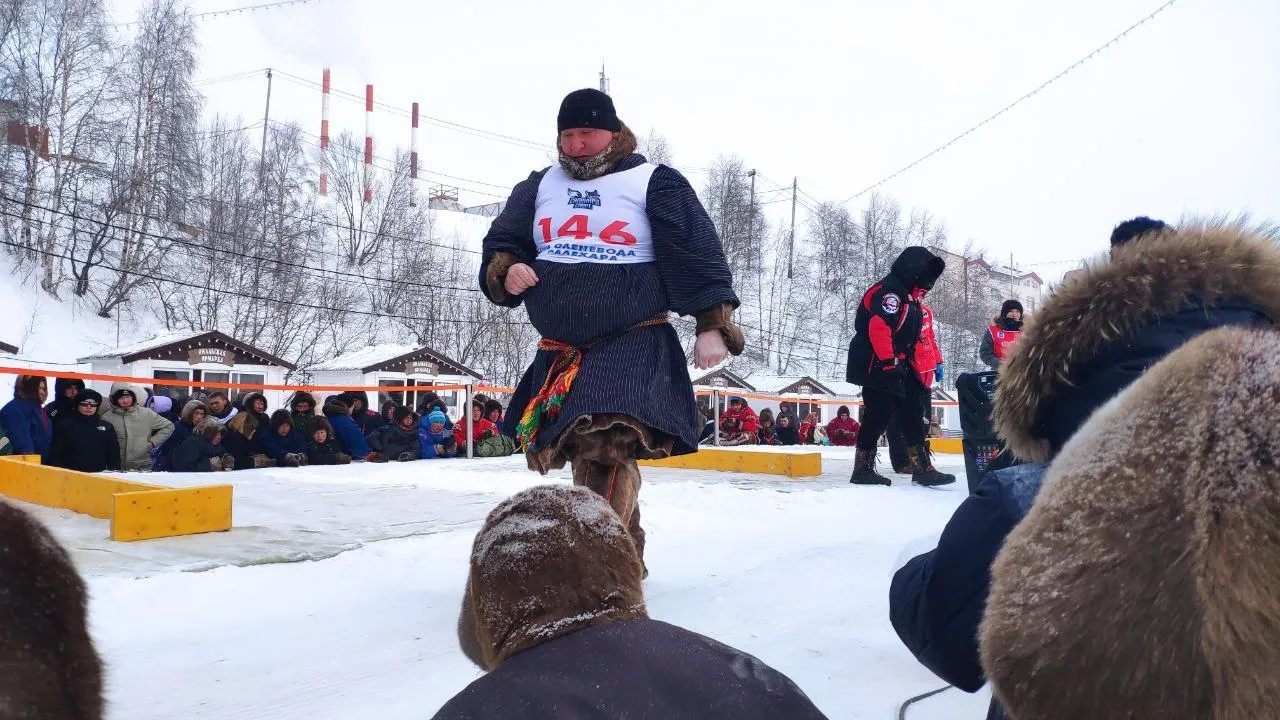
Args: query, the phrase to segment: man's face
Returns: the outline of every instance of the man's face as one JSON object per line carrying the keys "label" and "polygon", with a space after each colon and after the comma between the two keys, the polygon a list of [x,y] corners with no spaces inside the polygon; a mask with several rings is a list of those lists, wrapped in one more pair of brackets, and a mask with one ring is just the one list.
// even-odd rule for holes
{"label": "man's face", "polygon": [[312,407],[310,403],[303,401],[295,404],[295,412],[302,413],[306,413],[311,411]]}
{"label": "man's face", "polygon": [[227,406],[227,400],[219,396],[214,396],[209,399],[208,404],[211,411],[217,415],[221,415]]}
{"label": "man's face", "polygon": [[78,394],[79,390],[75,385],[70,385],[65,387],[63,393],[64,397],[69,399],[74,397]]}

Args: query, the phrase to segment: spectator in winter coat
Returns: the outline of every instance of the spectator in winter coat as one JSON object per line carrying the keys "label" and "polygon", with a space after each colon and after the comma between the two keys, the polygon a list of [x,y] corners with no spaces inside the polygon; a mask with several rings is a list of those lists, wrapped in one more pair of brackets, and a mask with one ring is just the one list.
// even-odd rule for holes
{"label": "spectator in winter coat", "polygon": [[849,406],[839,406],[837,416],[827,425],[826,434],[833,446],[856,446],[860,430],[860,425],[852,416]]}
{"label": "spectator in winter coat", "polygon": [[731,397],[728,410],[721,415],[719,444],[723,446],[732,446],[752,444],[756,444],[760,427],[758,418],[754,410],[748,406],[744,398],[738,397]]}
{"label": "spectator in winter coat", "polygon": [[99,417],[98,411],[103,399],[99,393],[88,389],[80,391],[74,401],[76,410],[73,414],[66,412],[64,405],[54,426],[51,445],[45,459],[47,465],[91,473],[121,469],[120,447],[117,440],[114,426]]}
{"label": "spectator in winter coat", "polygon": [[792,446],[800,444],[799,428],[794,424],[794,413],[780,416],[775,431],[776,444],[784,446]]}
{"label": "spectator in winter coat", "polygon": [[346,393],[351,409],[350,416],[366,437],[373,430],[385,424],[384,420],[379,413],[371,409],[367,391],[353,391]]}
{"label": "spectator in winter coat", "polygon": [[48,720],[104,720],[102,664],[87,626],[87,589],[68,553],[50,531],[31,516],[11,504],[0,502],[0,581],[4,627],[0,640],[0,695],[4,700],[3,716],[14,719],[25,718]]}
{"label": "spectator in winter coat", "polygon": [[23,375],[18,377],[15,383],[15,397],[0,410],[0,424],[9,440],[13,454],[26,455],[42,455],[48,450],[52,437],[51,423],[42,406],[47,394],[47,385],[44,377],[29,375]]}
{"label": "spectator in winter coat", "polygon": [[315,399],[311,394],[303,391],[296,391],[289,402],[289,407],[292,417],[294,427],[302,431],[307,425],[311,418],[317,417]]}
{"label": "spectator in winter coat", "polygon": [[381,417],[385,420],[385,424],[393,425],[397,424],[394,417],[396,408],[401,406],[393,400],[388,400],[382,403],[380,411]]}
{"label": "spectator in winter coat", "polygon": [[176,424],[180,419],[179,413],[174,412],[173,401],[168,395],[153,395],[147,398],[144,406],[169,421]]}
{"label": "spectator in winter coat", "polygon": [[177,448],[170,455],[171,472],[205,472],[230,470],[234,469],[234,459],[219,446],[224,432],[224,426],[215,419],[207,418],[198,424],[191,435]]}
{"label": "spectator in winter coat", "polygon": [[435,720],[482,718],[529,720],[560,717],[595,718],[742,720],[813,720],[825,717],[790,679],[754,657],[702,635],[648,617],[642,587],[642,562],[624,524],[604,499],[582,486],[544,485],[522,491],[494,508],[476,537],[457,629],[463,653],[486,672],[436,712]]}
{"label": "spectator in winter coat", "polygon": [[794,403],[787,401],[783,401],[779,403],[779,411],[775,423],[775,427],[784,415],[792,418],[792,426],[798,428],[799,424],[799,420]]}
{"label": "spectator in winter coat", "polygon": [[455,425],[448,417],[448,406],[436,393],[429,391],[422,396],[419,402],[417,412],[422,419],[422,426],[424,430],[429,424],[427,419],[432,411],[437,410],[445,415],[445,423],[444,428],[451,433]]}
{"label": "spectator in winter coat", "polygon": [[193,434],[195,428],[204,420],[207,414],[207,409],[203,403],[197,400],[192,400],[185,403],[179,416],[179,420],[173,424],[174,431],[170,436],[155,452],[153,471],[171,471],[171,453]]}
{"label": "spectator in winter coat", "polygon": [[350,416],[350,407],[344,402],[336,398],[330,398],[323,407],[324,416],[329,420],[337,443],[342,450],[357,462],[377,460],[376,454],[371,450],[364,435]]}
{"label": "spectator in winter coat", "polygon": [[351,456],[343,451],[334,439],[332,427],[329,421],[323,416],[311,418],[307,432],[307,451],[308,465],[332,465],[347,464],[352,461]]}
{"label": "spectator in winter coat", "polygon": [[105,420],[114,426],[119,444],[122,467],[124,471],[149,471],[153,468],[152,450],[163,445],[173,432],[173,424],[147,408],[137,406],[137,394],[127,384],[118,382],[112,384],[109,406],[102,415]]}
{"label": "spectator in winter coat", "polygon": [[307,464],[307,443],[303,433],[294,428],[291,414],[287,410],[279,409],[271,415],[267,431],[257,433],[261,438],[261,446],[272,461],[280,467],[297,467]]}
{"label": "spectator in winter coat", "polygon": [[411,461],[420,459],[420,446],[417,426],[418,418],[408,407],[397,406],[392,412],[394,422],[376,427],[368,437],[370,447],[380,455],[381,459],[399,461]]}
{"label": "spectator in winter coat", "polygon": [[821,425],[819,415],[817,411],[810,411],[806,416],[800,427],[801,444],[806,444],[825,445],[830,444],[826,431]]}
{"label": "spectator in winter coat", "polygon": [[257,422],[257,429],[252,440],[253,467],[257,468],[273,466],[277,464],[271,457],[266,446],[271,419],[267,412],[269,406],[265,396],[261,393],[251,392],[243,397],[239,404],[240,412],[252,414]]}
{"label": "spectator in winter coat", "polygon": [[208,410],[209,416],[224,424],[230,421],[239,411],[230,401],[226,393],[219,390],[210,393],[206,402]]}
{"label": "spectator in winter coat", "polygon": [[[915,557],[895,574],[890,591],[890,617],[900,638],[917,659],[949,684],[973,693],[985,683],[976,637],[988,595],[993,561],[1011,531],[1026,514],[1039,491],[1048,461],[1061,456],[1063,467],[1088,468],[1089,457],[1069,454],[1068,441],[1091,415],[1168,354],[1201,333],[1223,326],[1273,326],[1280,317],[1280,250],[1276,231],[1216,220],[1162,230],[1113,249],[1111,261],[1088,266],[1083,275],[1048,297],[1003,365],[993,416],[998,433],[1023,464],[986,474],[950,518],[934,550]],[[1112,489],[1147,480],[1154,489],[1157,477],[1129,469],[1095,488],[1109,497]],[[1110,439],[1133,451],[1170,452],[1170,445],[1143,446],[1128,428]],[[1134,521],[1133,513],[1118,512],[1115,523]],[[1150,607],[1152,603],[1125,596],[1139,606]],[[990,717],[1005,717],[997,705]],[[1231,388],[1213,385],[1212,390],[1222,392]],[[1128,715],[1107,711],[1106,718]],[[1146,546],[1134,535],[1135,548]],[[1090,618],[1111,617],[1088,612]]]}
{"label": "spectator in winter coat", "polygon": [[998,370],[1013,344],[1022,335],[1023,319],[1023,305],[1017,300],[1011,299],[1003,303],[1000,316],[996,317],[984,336],[980,349],[980,358],[993,370]]}
{"label": "spectator in winter coat", "polygon": [[982,665],[1000,701],[1012,717],[1045,720],[1085,718],[1244,719],[1277,717],[1280,705],[1280,529],[1280,423],[1258,421],[1274,415],[1280,379],[1280,329],[1236,327],[1202,333],[1155,365],[1111,403],[1094,413],[1045,472],[1042,491],[1024,520],[1012,531],[996,559],[981,634]]}
{"label": "spectator in winter coat", "polygon": [[46,415],[52,423],[56,422],[60,413],[64,411],[72,411],[68,414],[75,414],[76,408],[76,398],[79,392],[86,388],[84,381],[78,378],[55,378],[54,399],[43,407]]}
{"label": "spectator in winter coat", "polygon": [[758,438],[757,443],[763,445],[775,445],[779,444],[775,434],[775,423],[772,410],[766,408],[761,410],[758,417],[759,427]]}
{"label": "spectator in winter coat", "polygon": [[485,402],[484,407],[485,418],[497,427],[499,432],[503,432],[503,408],[500,402],[494,399],[490,399]]}
{"label": "spectator in winter coat", "polygon": [[434,409],[422,422],[419,427],[420,456],[424,459],[448,458],[457,456],[457,444],[453,434],[447,430],[445,424],[447,420],[443,412]]}
{"label": "spectator in winter coat", "polygon": [[[498,436],[498,429],[484,417],[484,403],[473,400],[472,404],[470,422],[472,426],[472,436],[475,446],[474,455],[479,455],[479,448],[481,444]],[[455,441],[460,449],[458,454],[463,454],[467,445],[467,420],[454,427],[453,433]],[[512,451],[514,451],[514,444],[512,444]]]}
{"label": "spectator in winter coat", "polygon": [[255,468],[254,450],[257,445],[254,441],[254,437],[258,430],[258,422],[256,417],[252,412],[243,411],[235,414],[225,425],[225,429],[222,439],[223,451],[233,457],[236,470],[246,470]]}

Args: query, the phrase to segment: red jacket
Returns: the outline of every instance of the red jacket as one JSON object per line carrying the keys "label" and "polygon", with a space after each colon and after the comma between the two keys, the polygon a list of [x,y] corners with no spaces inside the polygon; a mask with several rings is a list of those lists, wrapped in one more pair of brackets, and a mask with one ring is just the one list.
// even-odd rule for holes
{"label": "red jacket", "polygon": [[727,432],[746,432],[754,435],[758,433],[760,427],[758,417],[754,410],[744,404],[741,410],[735,412],[731,407],[721,415],[720,430]]}
{"label": "red jacket", "polygon": [[931,308],[921,303],[922,319],[920,336],[915,348],[913,364],[926,388],[932,387],[936,367],[943,362],[941,351],[937,344]]}
{"label": "red jacket", "polygon": [[842,446],[856,446],[860,425],[851,415],[843,419],[838,416],[829,423],[827,427],[828,438],[833,445]]}
{"label": "red jacket", "polygon": [[[478,441],[498,434],[498,429],[493,423],[483,418],[476,422],[473,431],[473,440]],[[453,428],[453,434],[455,439],[459,446],[466,448],[467,432],[465,422],[460,422]]]}

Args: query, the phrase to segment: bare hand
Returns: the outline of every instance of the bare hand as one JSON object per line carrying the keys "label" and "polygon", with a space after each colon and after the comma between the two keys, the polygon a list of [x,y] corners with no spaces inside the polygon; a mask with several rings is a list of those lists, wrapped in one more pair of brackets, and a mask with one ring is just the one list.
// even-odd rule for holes
{"label": "bare hand", "polygon": [[694,347],[694,366],[698,369],[709,369],[719,364],[726,358],[728,351],[720,330],[709,330],[698,334]]}
{"label": "bare hand", "polygon": [[504,288],[509,295],[519,295],[538,283],[539,279],[535,272],[528,264],[518,263],[509,267],[504,283]]}

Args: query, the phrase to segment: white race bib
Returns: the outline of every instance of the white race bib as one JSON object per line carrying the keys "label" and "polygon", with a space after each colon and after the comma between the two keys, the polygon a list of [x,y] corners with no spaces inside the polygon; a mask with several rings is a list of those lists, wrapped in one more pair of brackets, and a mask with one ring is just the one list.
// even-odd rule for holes
{"label": "white race bib", "polygon": [[612,173],[590,181],[579,181],[569,176],[558,166],[554,166],[545,173],[539,186],[535,207],[533,234],[538,250],[538,259],[563,263],[645,263],[654,261],[651,229],[646,210],[646,200],[650,178],[655,169],[654,165],[646,163],[628,170]]}

